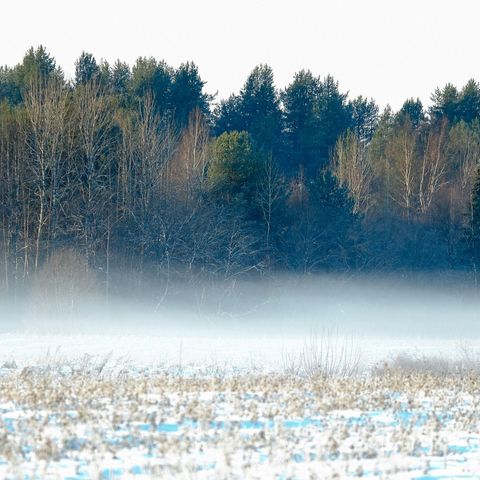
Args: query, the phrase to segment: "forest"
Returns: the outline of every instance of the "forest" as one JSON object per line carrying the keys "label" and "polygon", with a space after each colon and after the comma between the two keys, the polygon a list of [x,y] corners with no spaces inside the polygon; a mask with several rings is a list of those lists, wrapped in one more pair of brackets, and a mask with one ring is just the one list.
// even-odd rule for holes
{"label": "forest", "polygon": [[111,65],[84,51],[76,62],[74,79],[68,79],[44,46],[28,50],[19,65],[0,67],[0,289],[8,294],[26,286],[35,275],[68,263],[74,271],[91,272],[106,289],[114,288],[116,277],[127,274],[141,285],[149,279],[167,277],[189,280],[197,278],[227,279],[281,273],[428,271],[461,271],[476,275],[480,259],[480,85],[473,79],[463,86],[448,85],[434,89],[428,109],[418,99],[407,99],[398,112],[386,107],[382,112],[372,98],[349,98],[332,76],[317,76],[308,70],[300,70],[285,89],[276,89],[273,70],[267,65],[255,66],[240,91],[223,100],[207,94],[197,66],[189,61],[176,68],[154,58],[140,57],[132,67],[120,60]]}

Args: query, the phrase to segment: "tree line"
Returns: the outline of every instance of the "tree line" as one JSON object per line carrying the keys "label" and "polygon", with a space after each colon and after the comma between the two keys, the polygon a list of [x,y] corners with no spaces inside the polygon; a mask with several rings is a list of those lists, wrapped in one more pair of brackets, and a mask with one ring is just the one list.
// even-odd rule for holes
{"label": "tree line", "polygon": [[420,269],[463,269],[476,271],[480,258],[480,86],[472,79],[460,90],[450,84],[435,90],[428,110],[418,99],[407,99],[398,113],[387,107],[381,113],[374,100],[361,97],[349,99],[332,76],[320,77],[305,69],[297,73],[286,89],[276,89],[272,69],[265,64],[255,67],[239,92],[220,102],[206,92],[196,64],[187,62],[174,69],[163,61],[142,57],[131,67],[120,60],[111,65],[85,52],[77,59],[74,80],[69,80],[44,47],[31,48],[17,66],[0,68],[0,264],[3,288],[9,291],[25,284],[59,252],[74,251],[79,268],[94,272],[108,285],[118,269],[141,278],[145,275],[226,278],[283,271],[308,274],[322,271]]}

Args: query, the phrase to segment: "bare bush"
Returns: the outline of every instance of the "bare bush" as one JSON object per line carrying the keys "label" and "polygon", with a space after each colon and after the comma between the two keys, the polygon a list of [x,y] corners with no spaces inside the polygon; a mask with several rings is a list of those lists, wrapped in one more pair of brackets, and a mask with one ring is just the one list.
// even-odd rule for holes
{"label": "bare bush", "polygon": [[298,353],[287,352],[287,351],[282,352],[283,368],[285,374],[305,376],[310,378],[315,377],[339,377],[341,378],[350,377],[358,373],[361,355],[359,348],[352,337],[343,337],[328,330],[323,330],[319,336],[313,331],[305,341],[302,350]]}
{"label": "bare bush", "polygon": [[436,355],[415,355],[404,352],[398,354],[390,360],[375,366],[371,372],[375,375],[387,375],[391,374],[402,375],[427,375],[445,377],[455,375],[477,375],[480,371],[480,353],[467,344],[462,344],[457,347],[458,355],[451,357],[445,357],[440,354]]}
{"label": "bare bush", "polygon": [[386,375],[390,374],[413,375],[423,374],[438,375],[442,376],[451,373],[452,367],[452,363],[443,357],[437,356],[426,357],[425,355],[421,356],[415,356],[403,352],[397,355],[391,360],[375,366],[373,370],[374,375]]}

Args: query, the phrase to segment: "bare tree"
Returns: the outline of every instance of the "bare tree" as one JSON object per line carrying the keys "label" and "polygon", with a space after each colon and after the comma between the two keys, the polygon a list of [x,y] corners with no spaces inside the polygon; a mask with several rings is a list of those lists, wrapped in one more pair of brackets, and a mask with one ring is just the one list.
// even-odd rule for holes
{"label": "bare tree", "polygon": [[465,207],[469,202],[477,167],[480,161],[480,129],[470,126],[463,122],[459,122],[451,127],[448,136],[446,147],[447,162],[450,170],[447,172],[449,183],[455,186],[455,194],[458,198],[455,208],[459,213],[464,211]]}
{"label": "bare tree", "polygon": [[206,177],[206,173],[208,161],[208,150],[210,142],[210,137],[209,128],[206,120],[200,109],[198,107],[190,113],[188,125],[181,135],[178,148],[169,165],[170,174],[170,178],[174,183],[178,183],[190,186],[190,190],[198,183],[201,185]]}
{"label": "bare tree", "polygon": [[427,135],[426,145],[422,155],[419,182],[419,206],[420,212],[424,214],[429,211],[436,194],[443,185],[447,182],[446,177],[447,166],[445,152],[445,144],[447,136],[447,121],[443,120],[438,128],[431,127]]}
{"label": "bare tree", "polygon": [[81,86],[77,87],[75,99],[75,124],[77,133],[76,158],[76,183],[79,195],[79,201],[73,214],[74,228],[83,245],[86,269],[88,269],[99,246],[107,243],[111,221],[111,206],[114,177],[112,170],[114,146],[113,125],[113,106],[109,97],[105,95],[101,86],[94,80]]}
{"label": "bare tree", "polygon": [[368,162],[365,146],[354,133],[349,131],[338,139],[335,146],[332,159],[333,171],[341,186],[347,188],[354,202],[354,213],[366,213],[369,209],[371,205],[371,200],[370,191],[373,175],[372,170]]}
{"label": "bare tree", "polygon": [[415,207],[415,200],[416,190],[415,186],[417,162],[417,138],[416,133],[409,121],[405,121],[404,123],[392,137],[386,148],[386,152],[391,161],[394,172],[392,181],[391,198],[401,207],[404,216],[407,220],[411,220]]}
{"label": "bare tree", "polygon": [[169,194],[168,173],[169,162],[175,152],[176,144],[176,139],[172,129],[167,121],[159,116],[156,111],[153,95],[148,92],[139,104],[138,109],[130,118],[124,119],[120,125],[122,130],[122,145],[119,157],[119,182],[118,189],[122,203],[122,215],[127,224],[127,229],[134,230],[135,243],[131,247],[139,256],[138,268],[142,272],[144,267],[143,262],[147,252],[153,252],[160,257],[160,263],[165,263],[168,271],[170,259],[170,223],[169,219],[172,212],[167,211],[167,198]]}
{"label": "bare tree", "polygon": [[67,105],[68,95],[66,89],[60,81],[51,78],[46,84],[37,80],[32,82],[26,92],[24,102],[27,119],[26,141],[31,160],[30,165],[33,176],[33,189],[37,200],[36,211],[37,216],[34,261],[35,270],[38,270],[42,238],[45,230],[48,230],[50,240],[55,237],[57,230],[58,212],[60,196],[60,185],[62,173],[62,161],[67,123]]}
{"label": "bare tree", "polygon": [[259,182],[257,186],[257,191],[256,198],[261,211],[263,220],[265,227],[265,249],[267,260],[270,264],[271,258],[271,237],[274,220],[274,217],[282,203],[288,194],[285,179],[274,162],[273,156],[271,154],[266,157],[262,163]]}

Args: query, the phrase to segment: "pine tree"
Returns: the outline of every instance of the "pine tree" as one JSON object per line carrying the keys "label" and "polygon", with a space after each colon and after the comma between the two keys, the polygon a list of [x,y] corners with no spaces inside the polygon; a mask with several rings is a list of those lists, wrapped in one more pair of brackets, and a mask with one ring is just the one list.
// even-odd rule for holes
{"label": "pine tree", "polygon": [[459,117],[467,123],[470,123],[476,119],[480,119],[480,86],[475,80],[471,79],[467,83],[463,88],[460,94],[458,109],[459,109]]}
{"label": "pine tree", "polygon": [[303,169],[308,178],[312,178],[316,175],[319,169],[323,169],[328,163],[329,155],[339,136],[345,132],[352,124],[352,116],[351,109],[346,102],[346,95],[339,92],[338,83],[331,76],[327,76],[323,81],[318,77],[314,77],[310,71],[302,70],[296,74],[294,80],[281,95],[284,107],[285,131],[287,139],[289,163],[292,169],[296,173]]}
{"label": "pine tree", "polygon": [[362,96],[360,96],[349,102],[349,106],[352,116],[352,126],[351,128],[356,135],[364,145],[368,144],[371,140],[375,132],[379,119],[379,108],[373,99],[368,100]]}
{"label": "pine tree", "polygon": [[432,105],[430,108],[430,114],[433,119],[439,119],[446,116],[451,123],[458,118],[458,107],[459,93],[456,87],[449,82],[444,88],[437,88],[431,96]]}
{"label": "pine tree", "polygon": [[197,107],[204,115],[209,116],[209,106],[210,96],[204,93],[203,90],[205,83],[200,77],[197,66],[192,62],[182,63],[174,73],[171,88],[171,101],[173,108],[173,115],[175,124],[179,130],[187,126],[189,116]]}
{"label": "pine tree", "polygon": [[422,103],[418,98],[415,100],[412,98],[406,100],[397,115],[397,121],[401,124],[408,120],[415,129],[421,126],[425,119],[425,115]]}
{"label": "pine tree", "polygon": [[208,172],[208,180],[212,196],[227,204],[232,205],[241,210],[248,209],[253,205],[260,165],[260,156],[253,146],[248,132],[233,131],[224,133],[215,140],[212,147],[212,157]]}
{"label": "pine tree", "polygon": [[171,115],[172,111],[172,85],[174,73],[173,69],[164,61],[159,62],[154,58],[139,57],[132,69],[132,74],[130,84],[131,92],[133,96],[141,99],[148,95],[152,95],[155,101],[156,113],[163,115]]}
{"label": "pine tree", "polygon": [[36,50],[32,46],[26,53],[21,64],[17,65],[14,69],[14,80],[19,92],[23,95],[33,84],[46,85],[51,78],[62,83],[64,82],[64,76],[61,68],[57,67],[54,59],[41,44]]}

